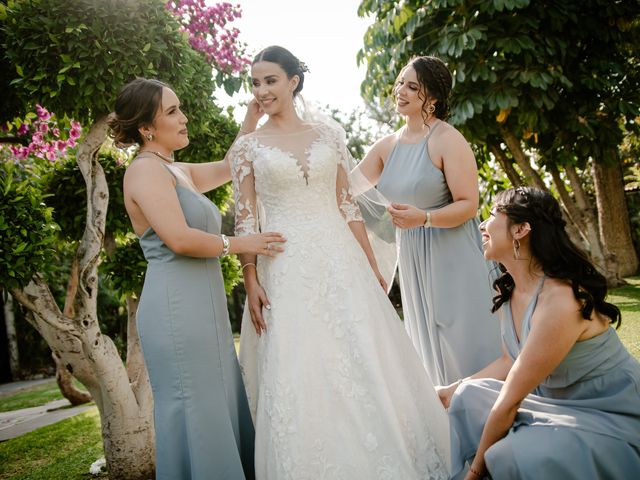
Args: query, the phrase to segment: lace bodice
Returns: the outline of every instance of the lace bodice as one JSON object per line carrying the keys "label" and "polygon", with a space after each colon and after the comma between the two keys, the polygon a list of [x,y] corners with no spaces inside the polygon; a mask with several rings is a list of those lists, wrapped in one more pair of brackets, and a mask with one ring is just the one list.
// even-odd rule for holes
{"label": "lace bodice", "polygon": [[240,236],[257,232],[269,225],[280,226],[340,214],[347,222],[362,221],[360,211],[351,193],[348,180],[348,151],[339,131],[325,124],[313,124],[308,129],[292,134],[268,135],[259,131],[245,136],[237,140],[229,154],[235,198],[235,233]]}

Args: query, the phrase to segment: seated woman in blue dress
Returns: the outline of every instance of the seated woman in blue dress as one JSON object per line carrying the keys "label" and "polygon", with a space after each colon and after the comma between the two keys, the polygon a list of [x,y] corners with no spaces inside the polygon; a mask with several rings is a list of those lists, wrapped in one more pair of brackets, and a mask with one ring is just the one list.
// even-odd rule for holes
{"label": "seated woman in blue dress", "polygon": [[620,309],[604,300],[607,292],[605,279],[567,236],[558,203],[548,192],[528,187],[519,187],[498,194],[489,218],[480,225],[485,259],[499,261],[502,274],[495,282],[494,310],[500,312],[503,355],[478,373],[437,390],[451,418],[452,478],[475,479],[489,477],[496,479],[619,479],[640,478],[640,364],[625,349],[611,325],[620,326]]}

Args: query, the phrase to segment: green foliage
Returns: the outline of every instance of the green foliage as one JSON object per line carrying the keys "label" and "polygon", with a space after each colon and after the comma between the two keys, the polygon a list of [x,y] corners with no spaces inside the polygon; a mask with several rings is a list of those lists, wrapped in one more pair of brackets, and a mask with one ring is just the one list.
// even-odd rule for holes
{"label": "green foliage", "polygon": [[330,116],[343,127],[346,133],[347,141],[347,147],[352,156],[359,161],[363,159],[367,150],[377,139],[372,130],[371,125],[365,125],[366,120],[365,113],[359,110],[355,110],[347,114],[335,108],[332,109],[327,106],[325,109]]}
{"label": "green foliage", "polygon": [[[43,175],[42,187],[47,196],[46,204],[54,209],[54,219],[60,225],[63,238],[68,241],[76,241],[82,237],[86,221],[86,208],[87,202],[85,181],[73,156],[69,156],[65,160],[52,165]],[[109,187],[109,204],[106,221],[105,234],[113,236],[127,234],[131,229],[124,206],[124,199],[122,191],[122,185],[125,168],[120,158],[113,150],[104,149],[99,152],[99,161],[104,171]]]}
{"label": "green foliage", "polygon": [[[212,93],[216,87],[211,65],[206,62],[204,56],[190,47],[178,21],[165,7],[163,0],[103,0],[24,0],[8,3],[7,17],[0,25],[0,34],[8,69],[12,72],[11,91],[25,106],[38,102],[60,115],[66,114],[72,116],[88,126],[95,119],[111,111],[118,91],[127,82],[137,77],[156,78],[173,86],[189,118],[191,146],[178,154],[179,159],[202,162],[221,158],[235,136],[238,126],[213,103]],[[9,113],[0,109],[0,119],[7,118]]]}
{"label": "green foliage", "polygon": [[37,179],[32,172],[6,158],[0,158],[0,284],[8,288],[20,288],[26,285],[36,273],[46,271],[55,248],[56,234],[59,227],[54,222],[51,208],[45,207],[43,194],[37,187]]}
{"label": "green foliage", "polygon": [[116,94],[122,85],[137,76],[145,77],[176,78],[176,72],[192,69],[190,54],[197,54],[187,47],[185,35],[179,31],[180,25],[160,0],[139,0],[134,2],[126,0],[22,0],[8,2],[6,18],[3,25],[6,54],[15,72],[12,83],[18,96],[26,103],[37,101],[60,114],[64,112],[84,122],[110,111]]}
{"label": "green foliage", "polygon": [[413,0],[400,3],[375,0],[364,0],[359,7],[360,15],[373,14],[377,20],[366,33],[364,47],[357,57],[368,64],[367,78],[362,85],[363,94],[372,103],[388,97],[397,74],[413,55],[437,55],[447,63],[455,78],[450,121],[459,127],[471,142],[483,143],[491,136],[499,136],[501,124],[542,151],[545,161],[569,162],[576,157],[604,159],[602,150],[620,145],[622,134],[617,121],[621,117],[629,121],[640,113],[640,72],[638,65],[640,38],[640,4],[636,2],[611,2],[604,0],[588,0],[538,3],[525,0],[443,0],[428,2]]}
{"label": "green foliage", "polygon": [[113,287],[117,291],[122,295],[137,295],[141,292],[144,281],[144,274],[147,264],[137,238],[133,233],[129,233],[127,236],[117,241],[115,250],[111,256],[105,256],[100,266],[100,271],[108,276]]}
{"label": "green foliage", "polygon": [[221,257],[221,266],[223,273],[224,285],[226,294],[230,295],[233,289],[242,279],[240,264],[238,259],[234,254],[229,256]]}
{"label": "green foliage", "polygon": [[[190,146],[176,153],[179,161],[202,162],[222,159],[236,135],[238,125],[215,104],[212,95],[216,85],[211,66],[200,53],[190,47],[178,21],[166,8],[164,0],[21,0],[7,2],[0,19],[0,87],[4,87],[13,101],[0,105],[0,120],[13,118],[18,107],[12,102],[16,99],[22,113],[38,102],[61,117],[72,116],[89,128],[92,122],[111,111],[117,94],[122,85],[136,77],[156,78],[172,86],[189,118]],[[46,169],[41,186],[48,195],[46,203],[54,209],[55,220],[61,224],[60,243],[79,241],[84,230],[87,198],[84,181],[72,157]],[[105,237],[118,239],[119,248],[131,241],[126,237],[131,231],[123,204],[122,179],[125,170],[115,152],[104,149],[98,155],[109,185],[110,198]],[[136,246],[125,254],[123,249],[115,253],[124,262],[116,266],[111,258],[102,270],[108,272],[115,288],[131,294],[133,287],[140,287],[144,269],[140,249]],[[208,195],[223,211],[230,195],[230,186],[224,186]],[[239,273],[231,270],[224,273],[232,278]],[[118,271],[127,277],[117,281]],[[226,263],[225,268],[235,269],[233,263]]]}

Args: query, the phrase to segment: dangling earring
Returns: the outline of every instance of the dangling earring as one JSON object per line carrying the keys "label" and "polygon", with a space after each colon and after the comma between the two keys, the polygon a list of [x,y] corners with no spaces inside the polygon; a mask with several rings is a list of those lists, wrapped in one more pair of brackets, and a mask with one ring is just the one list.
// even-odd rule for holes
{"label": "dangling earring", "polygon": [[147,133],[145,136],[148,141],[152,141],[153,139],[154,138],[152,133]]}
{"label": "dangling earring", "polygon": [[427,108],[427,112],[429,116],[433,116],[434,113],[436,109],[434,105],[435,104],[430,104]]}
{"label": "dangling earring", "polygon": [[513,245],[514,259],[519,260],[520,258],[520,254],[519,252],[520,248],[520,244],[519,240],[515,239],[513,241]]}

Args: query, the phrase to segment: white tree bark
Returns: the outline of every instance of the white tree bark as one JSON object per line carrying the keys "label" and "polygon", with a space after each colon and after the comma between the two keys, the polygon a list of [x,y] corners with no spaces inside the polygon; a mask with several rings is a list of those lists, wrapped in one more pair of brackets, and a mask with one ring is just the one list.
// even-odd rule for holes
{"label": "white tree bark", "polygon": [[20,378],[20,372],[19,353],[16,330],[15,327],[15,317],[13,307],[13,298],[10,293],[7,292],[4,300],[4,314],[6,329],[9,354],[10,370],[12,378],[14,381]]}
{"label": "white tree bark", "polygon": [[[73,315],[61,312],[43,278],[36,275],[25,288],[11,291],[17,301],[33,312],[33,325],[45,339],[55,355],[75,377],[83,383],[94,399],[100,414],[105,455],[110,479],[115,480],[133,480],[153,478],[155,456],[151,392],[144,363],[137,358],[136,347],[131,347],[131,365],[125,366],[112,340],[101,333],[97,316],[98,268],[104,235],[109,195],[106,178],[97,158],[98,151],[106,136],[106,116],[94,122],[78,150],[77,161],[86,183],[87,191],[87,221],[83,237],[79,243],[76,255],[78,270],[77,290],[73,294],[65,311]],[[130,333],[134,343],[138,343],[136,333]]]}

